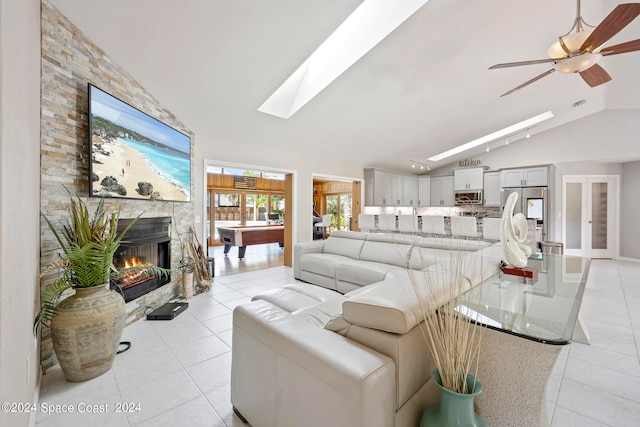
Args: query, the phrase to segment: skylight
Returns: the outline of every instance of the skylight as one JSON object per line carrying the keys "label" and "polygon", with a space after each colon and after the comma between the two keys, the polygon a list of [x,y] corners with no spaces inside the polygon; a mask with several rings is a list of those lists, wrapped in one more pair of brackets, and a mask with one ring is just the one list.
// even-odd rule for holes
{"label": "skylight", "polygon": [[478,146],[518,132],[550,118],[554,117],[552,111],[548,111],[538,115],[505,128],[492,133],[444,152],[432,157],[427,159],[435,162],[462,152]]}
{"label": "skylight", "polygon": [[257,109],[259,111],[286,119],[290,117],[387,36],[429,0],[365,0],[270,97]]}

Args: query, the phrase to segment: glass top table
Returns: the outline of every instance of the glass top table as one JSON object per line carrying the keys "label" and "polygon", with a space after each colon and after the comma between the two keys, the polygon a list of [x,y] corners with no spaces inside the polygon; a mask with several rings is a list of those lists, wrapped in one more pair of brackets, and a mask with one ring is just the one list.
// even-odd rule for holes
{"label": "glass top table", "polygon": [[534,254],[528,261],[527,267],[537,269],[537,280],[509,274],[502,271],[466,292],[462,295],[456,310],[489,328],[546,344],[565,345],[571,342],[576,325],[590,265],[590,259],[581,257],[553,254]]}

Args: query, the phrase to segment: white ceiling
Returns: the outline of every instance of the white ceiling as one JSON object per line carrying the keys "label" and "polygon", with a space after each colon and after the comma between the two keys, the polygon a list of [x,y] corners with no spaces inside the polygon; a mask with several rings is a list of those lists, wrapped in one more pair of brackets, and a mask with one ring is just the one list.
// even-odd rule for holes
{"label": "white ceiling", "polygon": [[[505,98],[498,96],[550,68],[547,64],[488,71],[492,64],[545,58],[547,47],[572,26],[576,11],[575,0],[496,0],[490,1],[432,0],[287,121],[256,111],[259,106],[359,4],[361,0],[49,0],[77,27],[136,79],[195,134],[198,142],[227,141],[249,150],[269,145],[284,151],[315,152],[319,160],[337,155],[356,160],[364,166],[410,171],[410,159],[426,162],[426,158],[551,109],[557,117],[532,129],[532,134],[605,109],[640,109],[640,52],[605,57],[600,62],[614,80],[592,89],[579,76],[555,73]],[[620,2],[605,0],[582,0],[582,15],[588,24],[597,25]],[[607,43],[611,45],[640,38],[640,17]],[[572,104],[584,98],[586,104],[574,109]]]}

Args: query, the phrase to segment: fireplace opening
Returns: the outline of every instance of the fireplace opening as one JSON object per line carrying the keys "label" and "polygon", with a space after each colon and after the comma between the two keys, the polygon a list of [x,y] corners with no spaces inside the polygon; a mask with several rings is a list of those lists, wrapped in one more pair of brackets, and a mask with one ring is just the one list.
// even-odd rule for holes
{"label": "fireplace opening", "polygon": [[[169,232],[171,223],[171,217],[159,217],[155,218],[139,218],[127,232],[120,246],[113,259],[114,265],[122,274],[120,280],[111,280],[111,287],[122,294],[127,303],[169,283],[171,279],[169,275],[149,275],[143,267],[152,265],[169,269],[171,261],[170,252],[170,244],[171,240]],[[131,223],[132,219],[120,219],[118,225],[118,232],[122,231]],[[134,271],[126,272],[128,268],[133,266],[140,267]]]}

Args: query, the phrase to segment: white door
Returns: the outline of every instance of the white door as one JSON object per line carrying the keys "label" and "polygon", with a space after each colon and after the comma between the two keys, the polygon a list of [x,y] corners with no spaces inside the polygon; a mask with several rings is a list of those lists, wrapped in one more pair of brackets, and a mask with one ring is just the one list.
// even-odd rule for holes
{"label": "white door", "polygon": [[614,254],[614,234],[616,227],[616,215],[618,203],[618,176],[564,176],[563,181],[563,241],[565,254],[594,258],[612,258]]}

